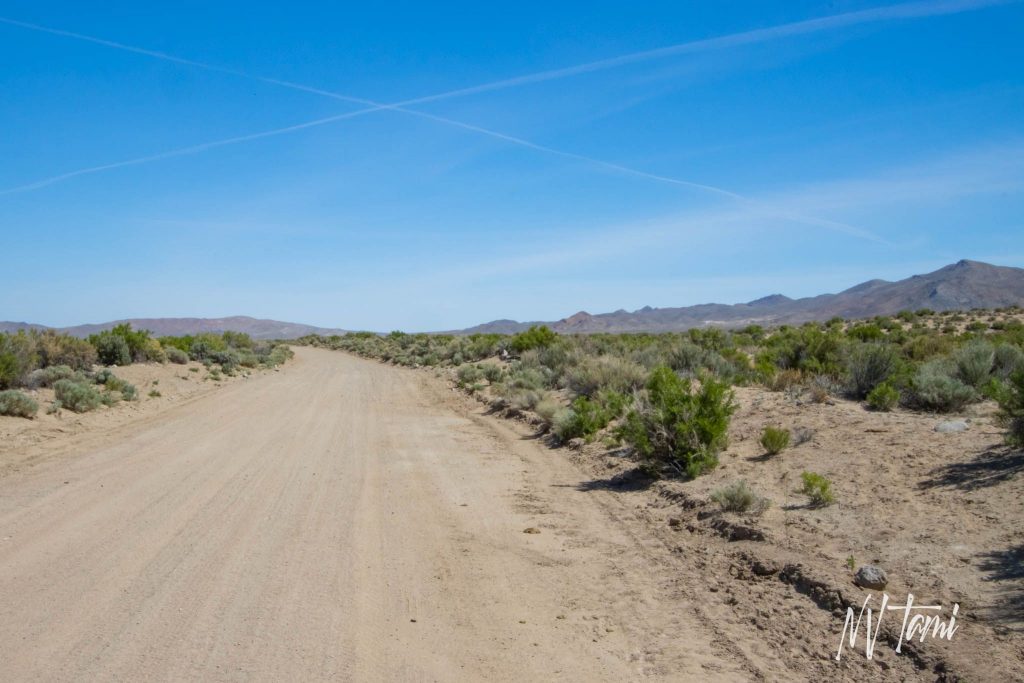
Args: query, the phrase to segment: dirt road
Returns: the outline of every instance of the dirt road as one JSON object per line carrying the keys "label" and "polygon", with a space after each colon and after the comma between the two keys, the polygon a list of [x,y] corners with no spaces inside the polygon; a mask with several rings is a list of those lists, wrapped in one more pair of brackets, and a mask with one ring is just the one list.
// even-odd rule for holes
{"label": "dirt road", "polygon": [[302,348],[283,371],[231,386],[140,423],[71,443],[64,453],[50,453],[35,465],[0,479],[0,669],[3,680],[512,680],[747,679],[772,668],[772,653],[728,643],[671,586],[658,562],[665,551],[618,522],[598,491],[588,491],[579,470],[505,424],[473,414],[437,379],[320,349]]}

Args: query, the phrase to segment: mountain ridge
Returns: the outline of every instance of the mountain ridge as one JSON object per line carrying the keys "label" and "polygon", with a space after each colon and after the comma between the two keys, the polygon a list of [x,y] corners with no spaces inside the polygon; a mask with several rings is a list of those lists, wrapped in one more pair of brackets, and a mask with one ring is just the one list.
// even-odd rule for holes
{"label": "mountain ridge", "polygon": [[[543,323],[559,333],[630,332],[668,332],[708,326],[739,327],[750,324],[772,325],[793,324],[836,317],[864,318],[926,308],[938,311],[1024,305],[1024,269],[964,259],[927,274],[919,274],[895,281],[872,279],[838,292],[794,299],[780,293],[770,294],[741,304],[706,303],[683,307],[654,308],[648,305],[633,311],[622,310],[597,314],[581,311],[557,321],[521,321],[499,319],[464,329],[447,331],[452,334],[492,333],[513,334]],[[133,318],[102,323],[56,328],[25,322],[0,322],[0,332],[11,332],[21,329],[50,329],[82,337],[128,322],[135,328],[149,330],[158,336],[230,331],[247,333],[256,339],[293,339],[310,334],[344,334],[346,330],[244,316],[229,316],[220,318]]]}
{"label": "mountain ridge", "polygon": [[913,275],[898,281],[872,279],[838,292],[794,299],[778,293],[737,304],[706,303],[683,307],[652,308],[648,306],[635,310],[592,315],[583,311],[557,321],[539,322],[494,321],[454,332],[459,335],[500,330],[505,333],[520,332],[532,325],[545,324],[559,333],[629,332],[668,332],[708,326],[739,327],[749,324],[773,325],[798,323],[835,317],[860,318],[894,314],[902,310],[928,308],[938,311],[1024,305],[1024,269],[964,259],[929,273]]}
{"label": "mountain ridge", "polygon": [[227,331],[247,333],[255,339],[294,339],[310,334],[330,335],[335,334],[344,334],[346,330],[319,327],[310,325],[244,316],[228,316],[220,318],[132,318],[100,323],[52,328],[32,323],[0,322],[0,332],[12,332],[21,329],[53,330],[79,337],[84,337],[106,330],[123,323],[130,323],[133,328],[150,330],[155,336],[176,336],[206,332],[219,333]]}

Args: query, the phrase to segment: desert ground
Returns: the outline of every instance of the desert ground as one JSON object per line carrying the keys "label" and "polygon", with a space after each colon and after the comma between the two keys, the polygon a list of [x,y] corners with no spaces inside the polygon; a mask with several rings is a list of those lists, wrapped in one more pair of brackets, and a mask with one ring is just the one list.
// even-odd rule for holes
{"label": "desert ground", "polygon": [[[939,417],[902,412],[869,414],[860,404],[741,387],[722,467],[692,482],[645,482],[622,453],[599,444],[554,449],[528,420],[508,420],[484,397],[470,397],[430,371],[395,367],[333,351],[301,347],[282,368],[220,383],[195,378],[181,366],[132,366],[143,400],[83,416],[0,418],[0,663],[4,680],[666,680],[671,681],[1024,680],[1022,456],[1005,448],[988,404],[971,407],[969,428],[961,433],[936,433]],[[847,559],[884,566],[897,602],[913,591],[918,603],[960,603],[960,629],[951,641],[926,640],[896,653],[883,636],[870,662],[859,645],[835,662],[846,604],[859,604],[868,593],[853,585]],[[721,512],[709,502],[710,490],[738,477],[748,478],[774,505],[756,520]],[[798,472],[811,466],[834,480],[839,503],[811,510],[795,491]],[[807,440],[767,460],[757,446],[757,433],[768,422],[801,429]],[[154,378],[162,396],[146,399]]]}

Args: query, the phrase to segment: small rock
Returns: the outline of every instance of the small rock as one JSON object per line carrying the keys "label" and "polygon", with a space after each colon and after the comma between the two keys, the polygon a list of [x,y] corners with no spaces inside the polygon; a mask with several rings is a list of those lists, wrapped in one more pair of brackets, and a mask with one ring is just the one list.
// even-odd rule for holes
{"label": "small rock", "polygon": [[525,529],[524,528],[523,533],[528,534],[540,534],[541,532],[538,528],[534,527],[529,527]]}
{"label": "small rock", "polygon": [[885,588],[887,584],[887,575],[885,571],[877,566],[866,565],[859,568],[854,576],[854,583],[861,587],[873,590],[881,590]]}
{"label": "small rock", "polygon": [[964,421],[955,421],[952,420],[940,422],[933,430],[940,433],[956,433],[966,431],[968,428],[968,424]]}
{"label": "small rock", "polygon": [[680,519],[678,518],[672,517],[668,519],[668,525],[671,527],[679,527],[682,523]]}
{"label": "small rock", "polygon": [[773,562],[769,560],[764,560],[756,559],[751,565],[751,569],[754,574],[761,577],[768,576],[778,573],[779,567]]}
{"label": "small rock", "polygon": [[585,444],[585,440],[581,438],[573,438],[568,441],[568,447],[572,450],[581,450]]}

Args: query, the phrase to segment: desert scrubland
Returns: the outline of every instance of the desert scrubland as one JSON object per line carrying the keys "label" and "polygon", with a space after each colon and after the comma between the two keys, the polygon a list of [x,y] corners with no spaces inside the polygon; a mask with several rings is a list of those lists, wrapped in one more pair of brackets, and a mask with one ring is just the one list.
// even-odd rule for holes
{"label": "desert scrubland", "polygon": [[[1022,327],[1019,310],[910,314],[778,328],[649,335],[556,335],[540,327],[515,335],[350,335],[302,338],[293,352],[268,344],[264,363],[240,351],[252,342],[227,336],[161,344],[165,357],[114,367],[92,363],[66,378],[112,396],[86,412],[39,409],[33,417],[0,416],[0,528],[0,659],[13,679],[412,680],[1011,680],[1024,677],[1021,611],[1021,451],[1014,441],[1019,415]],[[892,601],[959,608],[953,638],[915,638],[896,651],[902,623],[888,615],[871,659],[864,657],[864,634],[836,660],[848,608],[882,595],[855,576],[865,566],[882,568]],[[27,371],[17,390],[45,407],[60,401],[43,367]],[[166,355],[176,345],[189,349],[174,363]]]}

